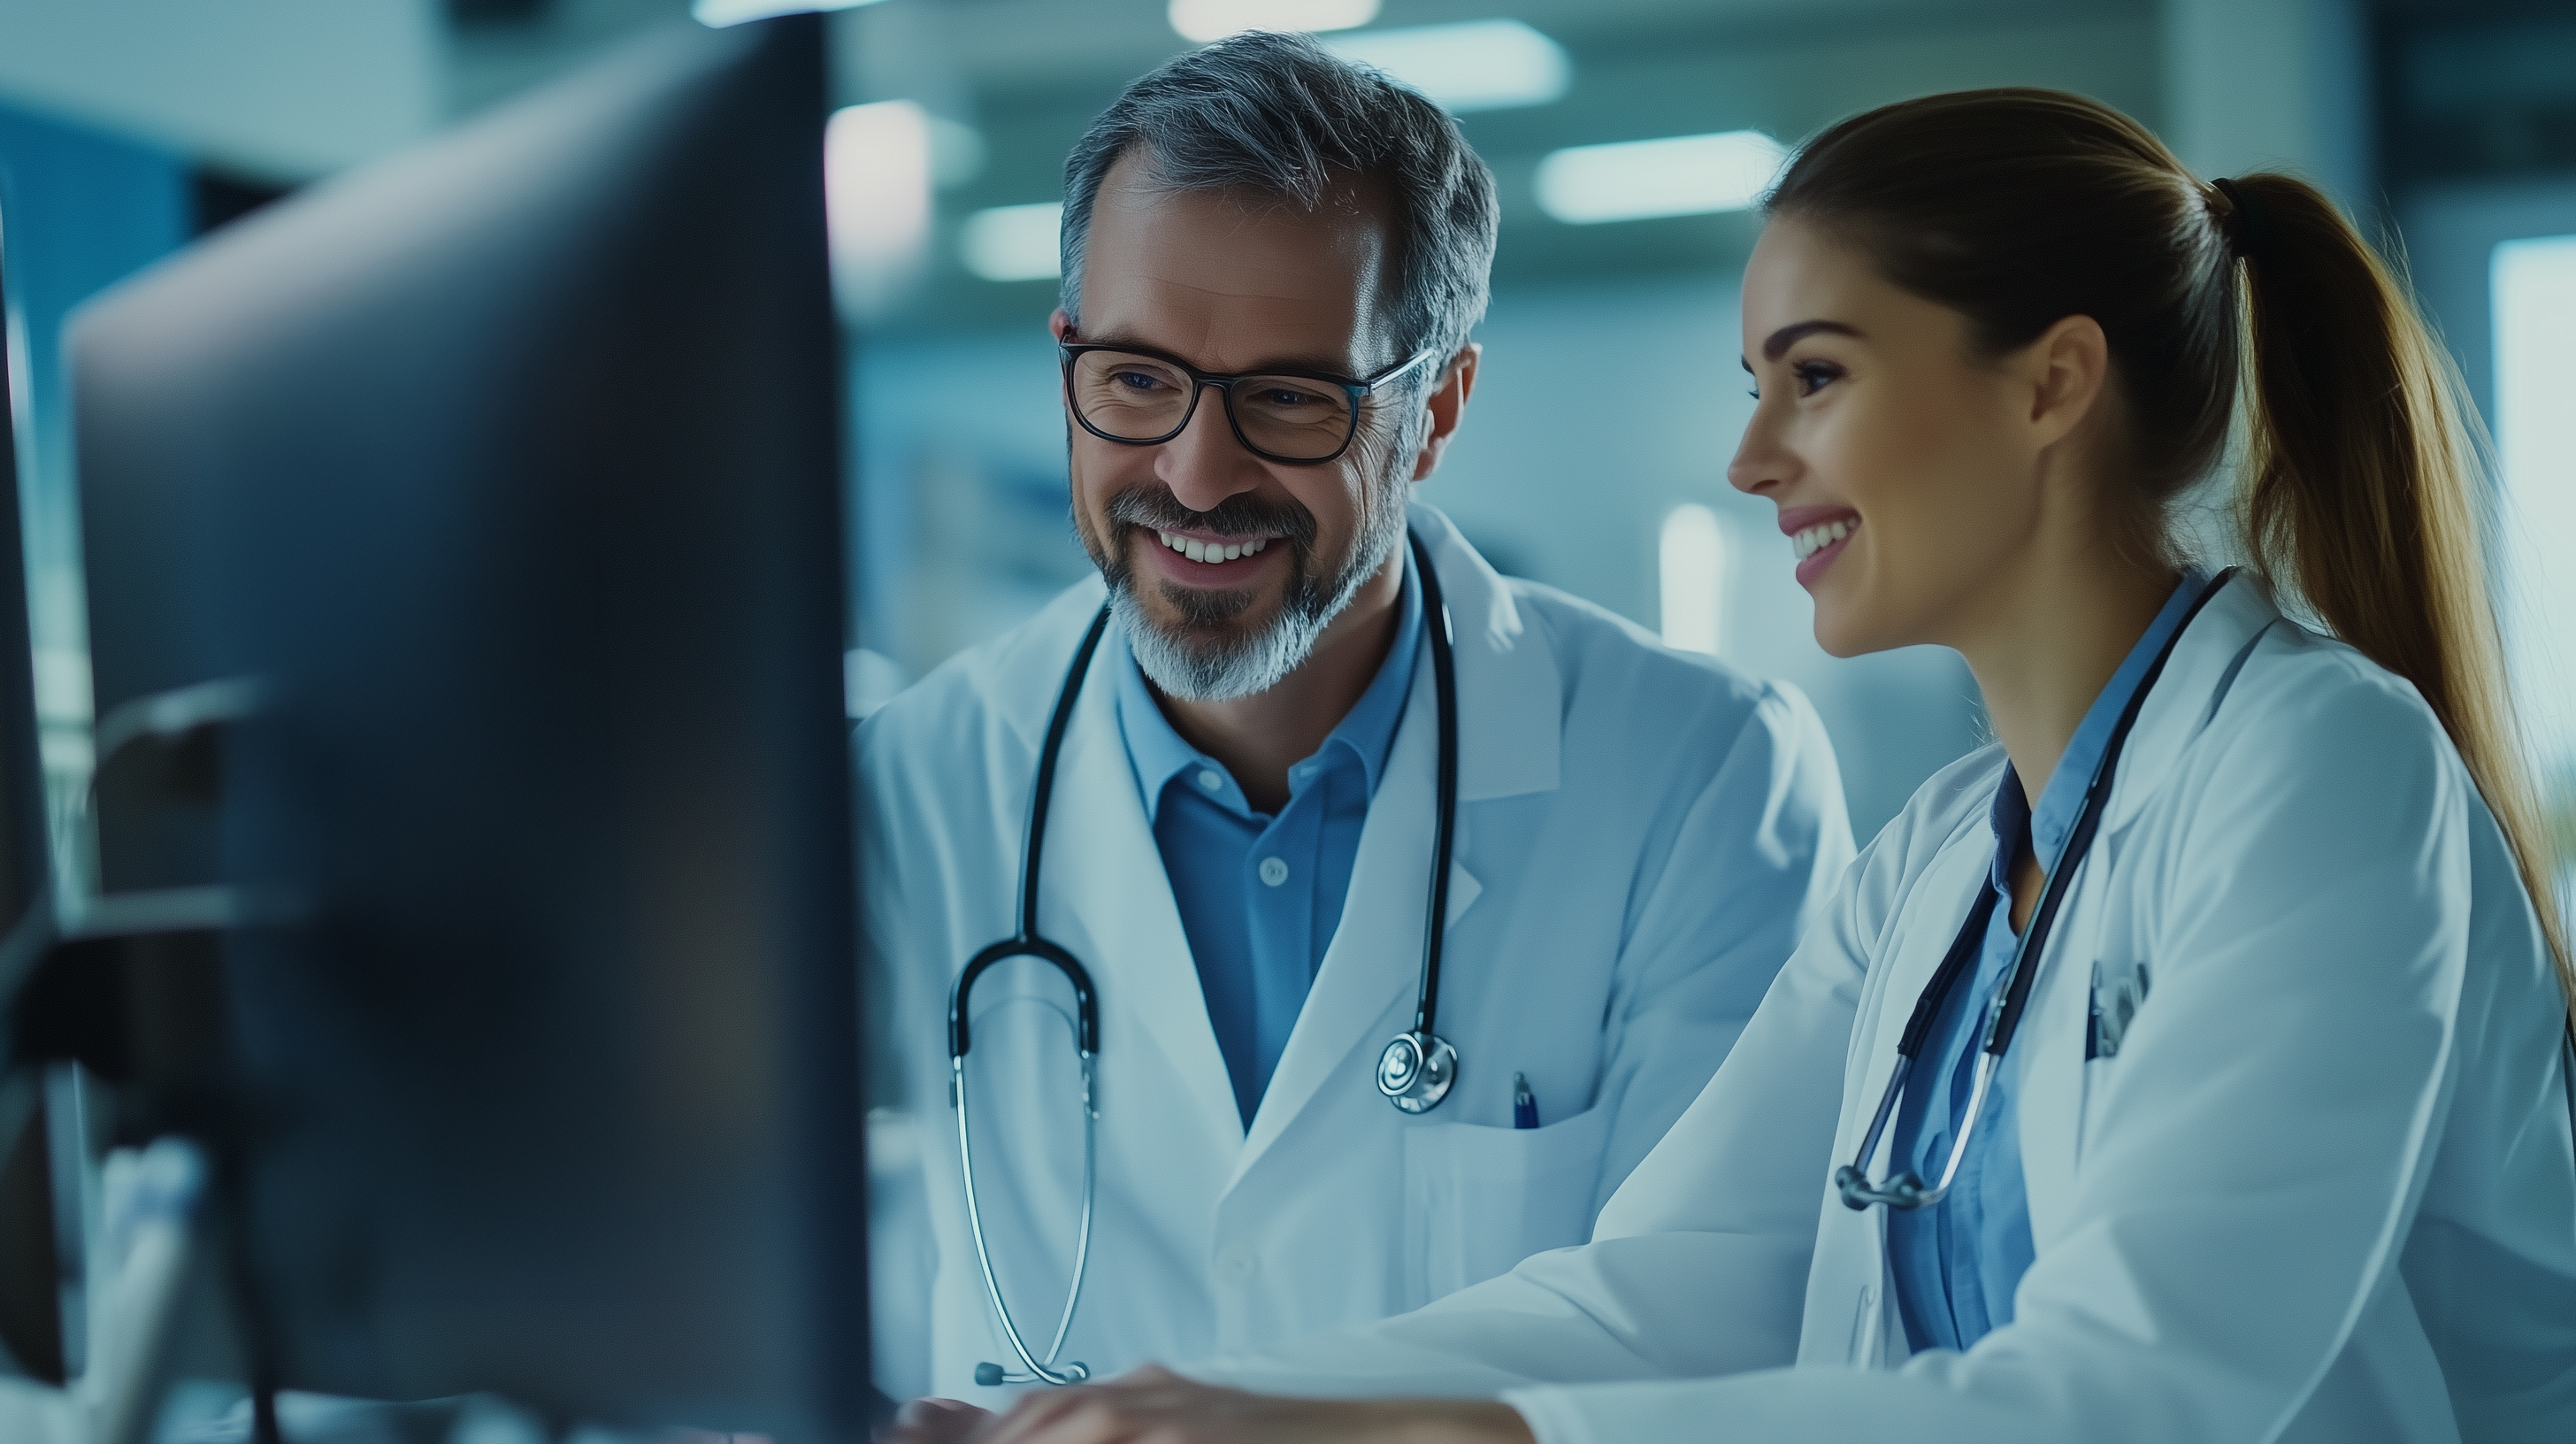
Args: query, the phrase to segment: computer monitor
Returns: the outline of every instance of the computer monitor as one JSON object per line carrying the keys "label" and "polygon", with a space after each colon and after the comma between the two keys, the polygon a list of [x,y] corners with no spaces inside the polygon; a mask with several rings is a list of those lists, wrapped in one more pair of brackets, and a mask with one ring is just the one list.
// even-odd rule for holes
{"label": "computer monitor", "polygon": [[70,333],[102,777],[125,739],[194,708],[215,753],[206,826],[156,824],[147,798],[101,804],[99,858],[111,894],[230,898],[219,987],[229,1062],[220,1096],[185,1110],[216,1160],[261,1377],[280,1387],[386,1399],[497,1391],[554,1419],[756,1430],[794,1441],[859,1439],[869,1410],[863,1120],[848,744],[839,676],[846,628],[836,331],[828,292],[821,161],[826,95],[821,25],[809,15],[721,32],[675,29],[423,149],[286,199],[93,303]]}
{"label": "computer monitor", "polygon": [[[50,883],[47,819],[33,691],[31,638],[22,537],[18,461],[22,436],[17,408],[29,392],[12,344],[0,343],[0,1019],[6,1019],[41,958]],[[10,1365],[28,1376],[59,1384],[66,1378],[60,1258],[48,1122],[37,1075],[0,1045],[0,1217],[0,1344]],[[0,317],[14,316],[5,260],[0,258]],[[8,324],[4,335],[15,339],[24,329]],[[0,212],[0,239],[6,236],[6,214]]]}

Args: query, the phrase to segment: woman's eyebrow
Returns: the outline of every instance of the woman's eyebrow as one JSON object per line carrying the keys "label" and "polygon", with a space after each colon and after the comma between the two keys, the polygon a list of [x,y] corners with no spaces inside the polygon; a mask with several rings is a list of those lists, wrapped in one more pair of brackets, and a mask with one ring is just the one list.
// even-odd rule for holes
{"label": "woman's eyebrow", "polygon": [[1836,321],[1817,319],[1792,324],[1776,330],[1765,341],[1762,348],[1766,361],[1776,361],[1796,341],[1810,334],[1821,333],[1839,334],[1857,339],[1865,339],[1864,334],[1856,328]]}

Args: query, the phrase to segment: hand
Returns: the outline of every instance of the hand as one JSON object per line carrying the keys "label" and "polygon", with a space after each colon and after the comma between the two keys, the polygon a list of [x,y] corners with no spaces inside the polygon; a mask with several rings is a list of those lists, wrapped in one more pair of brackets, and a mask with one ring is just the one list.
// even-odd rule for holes
{"label": "hand", "polygon": [[1047,1390],[1024,1396],[1007,1415],[975,1438],[975,1444],[1361,1444],[1535,1444],[1519,1414],[1498,1403],[1413,1400],[1359,1402],[1283,1398],[1199,1384],[1156,1367],[1146,1367],[1106,1385]]}
{"label": "hand", "polygon": [[892,1422],[875,1432],[876,1444],[964,1444],[997,1418],[989,1411],[959,1400],[926,1396],[903,1405]]}

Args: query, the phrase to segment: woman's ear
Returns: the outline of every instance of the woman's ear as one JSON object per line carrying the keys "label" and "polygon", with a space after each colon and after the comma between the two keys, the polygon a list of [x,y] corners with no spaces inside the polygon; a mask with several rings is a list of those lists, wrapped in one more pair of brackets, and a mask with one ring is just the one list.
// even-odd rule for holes
{"label": "woman's ear", "polygon": [[2022,371],[2031,397],[2028,419],[2039,445],[2049,446],[2074,433],[2099,407],[2108,376],[2109,359],[2107,338],[2097,320],[2078,314],[2060,320],[2022,351]]}

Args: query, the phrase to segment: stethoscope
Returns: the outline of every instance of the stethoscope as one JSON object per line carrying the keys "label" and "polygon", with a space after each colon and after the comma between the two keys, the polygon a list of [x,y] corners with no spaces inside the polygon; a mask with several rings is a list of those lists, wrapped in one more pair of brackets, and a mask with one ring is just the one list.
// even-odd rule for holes
{"label": "stethoscope", "polygon": [[[1054,704],[1039,756],[1020,872],[1018,932],[981,950],[969,960],[952,990],[948,1022],[951,1081],[967,1216],[988,1299],[1021,1370],[1007,1372],[1000,1363],[979,1363],[974,1374],[977,1385],[1082,1383],[1091,1375],[1078,1360],[1056,1364],[1082,1293],[1092,1229],[1096,1188],[1098,1002],[1089,973],[1069,951],[1043,936],[1037,926],[1041,857],[1057,766],[1077,697],[1112,616],[1104,605],[1082,638]],[[1004,1301],[981,1221],[973,1167],[965,1063],[970,1044],[967,1006],[975,983],[994,964],[1024,956],[1054,965],[1071,985],[1075,1003],[1074,1034],[1080,1069],[1084,1135],[1082,1199],[1070,1286],[1058,1324],[1043,1358],[1030,1349]],[[1450,620],[1427,549],[1419,537],[1409,535],[1433,663],[1437,713],[1436,821],[1423,953],[1414,1026],[1385,1045],[1374,1072],[1378,1089],[1402,1112],[1419,1115],[1437,1106],[1451,1091],[1458,1073],[1458,1050],[1434,1031],[1456,813],[1457,744],[1456,691]]]}
{"label": "stethoscope", "polygon": [[1953,943],[1920,996],[1897,1045],[1897,1058],[1884,1094],[1852,1163],[1838,1169],[1833,1181],[1845,1206],[1857,1212],[1876,1204],[1909,1211],[1937,1205],[1950,1191],[1982,1112],[1992,1082],[2021,1023],[2046,942],[2071,881],[2095,839],[2119,758],[2144,702],[2193,619],[2231,581],[2237,569],[2230,566],[2205,586],[2160,650],[2128,700],[2088,783],[2075,825],[2044,881],[2040,899],[2017,945],[1974,1072],[1966,1117],[1951,1144],[1939,1183],[1928,1188],[1910,1168],[1872,1185],[1865,1169],[1899,1101],[1914,1062],[1948,992],[1980,953],[1998,899],[1994,887],[1981,881],[1978,898]]}

